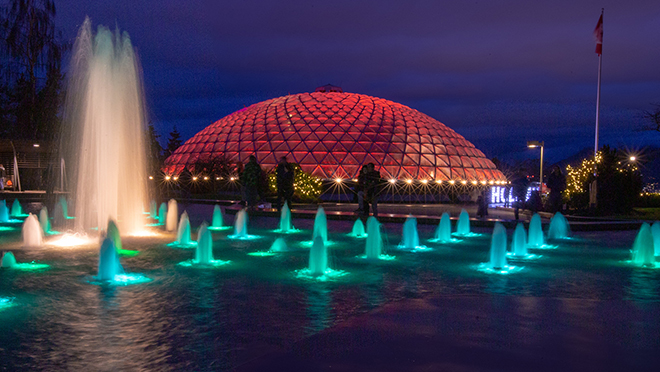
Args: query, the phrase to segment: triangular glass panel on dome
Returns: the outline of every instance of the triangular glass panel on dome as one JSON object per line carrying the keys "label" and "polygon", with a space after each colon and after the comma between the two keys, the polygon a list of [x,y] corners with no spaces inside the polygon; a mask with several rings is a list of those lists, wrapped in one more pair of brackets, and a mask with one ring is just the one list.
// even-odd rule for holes
{"label": "triangular glass panel on dome", "polygon": [[314,152],[327,152],[328,150],[323,144],[322,142],[317,142],[311,150]]}
{"label": "triangular glass panel on dome", "polygon": [[320,166],[317,166],[312,168],[313,170],[311,171],[312,175],[313,175],[320,178],[326,178],[328,177]]}
{"label": "triangular glass panel on dome", "polygon": [[434,167],[435,165],[435,164],[432,158],[430,160],[428,156],[422,156],[421,155],[419,164],[420,166],[429,167]]}
{"label": "triangular glass panel on dome", "polygon": [[306,151],[303,152],[299,151],[294,151],[293,153],[292,151],[293,161],[294,162],[299,164],[303,161],[301,160],[309,153]]}
{"label": "triangular glass panel on dome", "polygon": [[[274,154],[276,158],[278,161],[278,163],[280,158],[281,160],[281,157],[285,156],[289,157],[290,154],[290,152],[286,151],[275,151]],[[292,160],[289,158],[288,161]]]}
{"label": "triangular glass panel on dome", "polygon": [[438,167],[440,168],[436,168],[436,179],[446,180],[450,180],[452,179],[452,175],[451,170],[449,167]]}
{"label": "triangular glass panel on dome", "polygon": [[[225,151],[238,151],[238,142],[228,142],[227,145],[227,150]],[[253,146],[250,142],[249,144]]]}
{"label": "triangular glass panel on dome", "polygon": [[328,151],[336,151],[340,150],[338,148],[340,145],[342,149],[343,147],[338,142],[334,141],[325,141],[325,140],[321,142]]}
{"label": "triangular glass panel on dome", "polygon": [[466,178],[470,180],[475,180],[479,177],[474,169],[475,168],[466,168],[464,169],[466,176]]}
{"label": "triangular glass panel on dome", "polygon": [[301,141],[301,139],[300,135],[296,132],[285,132],[284,135],[287,141],[291,142],[292,141]]}
{"label": "triangular glass panel on dome", "polygon": [[302,160],[300,163],[303,164],[318,164],[317,160],[316,159],[313,155],[312,153],[308,153]]}
{"label": "triangular glass panel on dome", "polygon": [[458,153],[455,147],[451,145],[447,145],[445,146],[446,150],[446,153],[449,155],[458,155]]}
{"label": "triangular glass panel on dome", "polygon": [[[462,166],[465,168],[473,168],[474,166],[474,165],[470,159],[471,158],[462,156],[461,159]],[[477,165],[478,167],[478,164]]]}
{"label": "triangular glass panel on dome", "polygon": [[342,160],[341,164],[356,165],[361,164],[361,157],[356,158],[353,153],[350,153],[346,155],[346,157]]}
{"label": "triangular glass panel on dome", "polygon": [[321,168],[324,174],[325,174],[325,178],[334,178],[338,177],[345,178],[346,176],[345,172],[340,168],[342,167],[337,167],[333,165],[321,165]]}
{"label": "triangular glass panel on dome", "polygon": [[403,161],[403,165],[405,166],[414,165],[418,165],[420,161],[420,154],[408,153],[404,155]]}
{"label": "triangular glass panel on dome", "polygon": [[[293,148],[291,150],[295,152],[302,151],[306,152],[309,151],[309,150],[305,142],[297,142]],[[291,143],[290,141],[289,143]]]}
{"label": "triangular glass panel on dome", "polygon": [[393,165],[398,165],[401,163],[397,161],[396,160],[391,154],[386,154],[388,155],[384,155],[381,163],[384,165],[395,166]]}
{"label": "triangular glass panel on dome", "polygon": [[462,167],[462,163],[459,156],[450,156],[450,165],[452,168],[457,167]]}
{"label": "triangular glass panel on dome", "polygon": [[436,166],[443,167],[447,167],[450,165],[449,162],[449,157],[445,155],[439,155],[435,157],[436,162]]}
{"label": "triangular glass panel on dome", "polygon": [[273,165],[277,164],[278,161],[277,160],[275,157],[274,153],[267,153],[260,161],[262,166],[267,165],[273,166]]}
{"label": "triangular glass panel on dome", "polygon": [[459,178],[461,179],[465,179],[466,177],[464,170],[461,168],[452,167],[451,169],[454,176]]}
{"label": "triangular glass panel on dome", "polygon": [[224,142],[216,142],[214,145],[213,150],[211,150],[215,153],[220,152],[224,152],[226,143]]}
{"label": "triangular glass panel on dome", "polygon": [[431,172],[432,174],[434,168],[424,167],[420,167],[419,170],[417,177],[419,179],[424,179],[428,180],[433,179],[433,176],[431,176]]}
{"label": "triangular glass panel on dome", "polygon": [[270,143],[265,141],[257,141],[255,145],[257,151],[269,151],[271,150],[270,145]]}
{"label": "triangular glass panel on dome", "polygon": [[318,159],[320,164],[331,165],[335,165],[338,163],[333,154],[329,153],[323,153],[325,154],[320,154],[320,156],[315,155]]}
{"label": "triangular glass panel on dome", "polygon": [[290,149],[289,146],[289,142],[281,142],[281,143],[276,146],[278,147],[273,146],[275,151],[287,151],[287,153]]}

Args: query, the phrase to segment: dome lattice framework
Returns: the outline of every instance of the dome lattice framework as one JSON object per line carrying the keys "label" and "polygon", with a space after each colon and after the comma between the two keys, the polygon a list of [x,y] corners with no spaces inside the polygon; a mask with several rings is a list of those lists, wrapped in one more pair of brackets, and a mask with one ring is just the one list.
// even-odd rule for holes
{"label": "dome lattice framework", "polygon": [[303,170],[323,179],[356,178],[362,165],[372,162],[385,178],[396,179],[491,181],[504,181],[505,177],[485,155],[463,137],[440,122],[416,110],[392,101],[360,94],[328,91],[295,94],[272,99],[257,103],[233,113],[210,125],[187,141],[165,160],[164,171],[168,174],[178,174],[187,166],[192,172],[196,163],[210,161],[215,157],[226,157],[229,161],[246,163],[250,155],[254,154],[264,169],[275,167],[281,156],[288,156],[288,161],[299,163]]}

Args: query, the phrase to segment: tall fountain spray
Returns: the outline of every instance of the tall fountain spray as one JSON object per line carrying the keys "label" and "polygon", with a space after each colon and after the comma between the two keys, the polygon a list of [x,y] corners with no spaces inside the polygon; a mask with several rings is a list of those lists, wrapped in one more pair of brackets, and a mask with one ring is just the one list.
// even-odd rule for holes
{"label": "tall fountain spray", "polygon": [[491,241],[490,256],[490,265],[493,270],[501,270],[506,267],[507,262],[506,257],[507,238],[506,234],[506,230],[502,224],[497,221],[495,224]]}
{"label": "tall fountain spray", "polygon": [[532,217],[530,221],[528,239],[528,243],[529,247],[539,248],[544,246],[545,242],[544,241],[544,236],[542,228],[541,219],[539,214],[535,213]]}
{"label": "tall fountain spray", "polygon": [[117,225],[115,221],[109,218],[106,233],[106,238],[110,239],[113,243],[115,247],[115,248],[118,252],[122,250],[123,248],[119,230]]}
{"label": "tall fountain spray", "polygon": [[365,254],[366,258],[371,259],[379,259],[382,252],[383,247],[383,243],[380,230],[380,222],[374,217],[372,216],[367,219],[367,237],[366,241]]}
{"label": "tall fountain spray", "polygon": [[470,235],[470,223],[469,216],[468,212],[464,209],[462,209],[460,213],[459,218],[457,225],[457,232],[456,230],[457,235],[462,236],[466,236]]}
{"label": "tall fountain spray", "polygon": [[114,244],[110,238],[104,239],[100,248],[97,279],[111,281],[115,279],[115,276],[124,272],[120,262],[117,250]]}
{"label": "tall fountain spray", "polygon": [[150,203],[150,218],[155,220],[156,218],[157,220],[158,216],[157,204],[155,200],[152,200]]}
{"label": "tall fountain spray", "polygon": [[434,239],[439,242],[447,242],[451,241],[451,223],[449,213],[444,212],[441,217],[439,224],[435,232]]}
{"label": "tall fountain spray", "polygon": [[283,206],[281,210],[281,214],[279,226],[279,231],[283,233],[287,233],[293,231],[294,229],[291,219],[292,219],[290,209],[289,209],[287,201],[285,201]]}
{"label": "tall fountain spray", "polygon": [[323,207],[319,206],[316,214],[314,223],[312,240],[315,241],[317,237],[321,237],[324,244],[327,244],[328,239],[327,224],[327,218]]}
{"label": "tall fountain spray", "polygon": [[652,237],[653,235],[654,247],[654,252],[655,256],[660,256],[660,222],[656,220],[651,227]]}
{"label": "tall fountain spray", "polygon": [[552,218],[550,222],[548,233],[548,239],[564,239],[568,237],[569,233],[569,227],[568,222],[564,216],[558,211]]}
{"label": "tall fountain spray", "polygon": [[222,210],[220,206],[216,204],[214,207],[212,218],[212,223],[211,227],[216,228],[216,229],[224,227],[224,224]]}
{"label": "tall fountain spray", "polygon": [[514,257],[524,257],[528,255],[527,242],[527,233],[522,223],[518,223],[515,229],[513,237],[511,250]]}
{"label": "tall fountain spray", "polygon": [[145,222],[142,214],[146,195],[146,156],[144,136],[145,114],[139,64],[128,35],[99,26],[95,36],[92,31],[91,22],[87,17],[80,29],[74,47],[74,52],[70,67],[65,114],[65,122],[73,137],[69,142],[76,152],[69,157],[76,162],[75,209],[76,227],[83,230],[103,226],[109,218],[116,220],[123,231],[129,233],[142,229]]}
{"label": "tall fountain spray", "polygon": [[400,248],[409,249],[414,249],[420,246],[419,237],[417,229],[417,222],[416,218],[411,215],[409,215],[403,225],[402,240],[399,246]]}
{"label": "tall fountain spray", "polygon": [[365,227],[361,219],[358,218],[355,222],[352,229],[351,235],[355,237],[364,237],[366,236]]}
{"label": "tall fountain spray", "polygon": [[23,224],[22,230],[23,244],[24,247],[40,247],[43,242],[43,234],[41,226],[35,214],[30,214],[26,219]]}
{"label": "tall fountain spray", "polygon": [[178,210],[178,205],[175,199],[170,199],[168,203],[166,219],[166,231],[174,232],[177,228]]}
{"label": "tall fountain spray", "polygon": [[650,225],[647,223],[643,223],[635,239],[633,246],[633,264],[641,266],[652,266],[655,264],[654,243]]}
{"label": "tall fountain spray", "polygon": [[309,262],[309,271],[312,276],[320,276],[324,274],[328,268],[328,254],[327,249],[325,245],[321,236],[318,236],[314,239],[312,247],[310,251]]}
{"label": "tall fountain spray", "polygon": [[200,264],[209,264],[213,261],[212,242],[212,238],[211,233],[208,229],[208,225],[205,221],[199,228],[197,242],[198,242],[195,254],[195,263]]}
{"label": "tall fountain spray", "polygon": [[68,213],[68,206],[65,198],[63,196],[59,198],[59,202],[55,204],[53,212],[53,221],[55,226],[61,229],[67,227]]}

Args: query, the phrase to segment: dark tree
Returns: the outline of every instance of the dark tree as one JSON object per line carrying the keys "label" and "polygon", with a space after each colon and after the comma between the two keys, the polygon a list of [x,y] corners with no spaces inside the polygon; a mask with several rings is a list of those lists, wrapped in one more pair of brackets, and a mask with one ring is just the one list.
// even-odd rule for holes
{"label": "dark tree", "polygon": [[180,138],[180,134],[177,129],[176,126],[173,126],[173,130],[170,132],[168,142],[164,152],[164,158],[166,159],[176,151],[182,144],[182,142]]}
{"label": "dark tree", "polygon": [[51,139],[59,130],[59,120],[57,116],[60,105],[60,93],[62,77],[61,68],[62,53],[69,47],[61,41],[61,34],[56,32],[54,20],[56,13],[54,0],[13,0],[2,9],[1,28],[3,59],[3,84],[12,91],[4,102],[2,116],[9,118],[9,123],[13,129],[8,134],[16,138]]}
{"label": "dark tree", "polygon": [[[602,214],[619,214],[631,212],[639,196],[642,189],[642,178],[637,168],[624,166],[625,158],[620,152],[607,146],[603,146],[600,151],[602,157],[601,161],[597,166],[597,188],[598,186],[597,199],[598,211]],[[591,178],[587,184],[591,182]]]}
{"label": "dark tree", "polygon": [[660,104],[654,104],[654,110],[647,110],[643,111],[642,116],[648,122],[643,129],[650,130],[660,131]]}

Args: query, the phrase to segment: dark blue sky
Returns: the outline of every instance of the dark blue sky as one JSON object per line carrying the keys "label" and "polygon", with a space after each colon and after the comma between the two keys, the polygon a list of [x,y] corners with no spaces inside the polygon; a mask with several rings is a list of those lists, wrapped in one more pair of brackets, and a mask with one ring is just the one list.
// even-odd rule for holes
{"label": "dark blue sky", "polygon": [[633,149],[659,142],[660,133],[636,131],[642,124],[641,111],[660,101],[660,3],[656,0],[624,1],[526,0],[496,1],[281,1],[121,0],[109,1],[57,0],[57,25],[71,41],[87,14],[95,25],[117,26],[129,33],[141,59],[149,116],[164,139],[175,124],[185,140],[213,122],[245,106],[276,96],[311,91],[329,82],[349,92],[361,93],[396,101],[430,115],[457,131],[492,158],[521,159],[539,156],[525,147],[526,140],[544,140],[548,159],[554,162],[593,144],[598,56],[594,52],[593,30],[604,6],[603,76],[601,106],[601,143]]}

